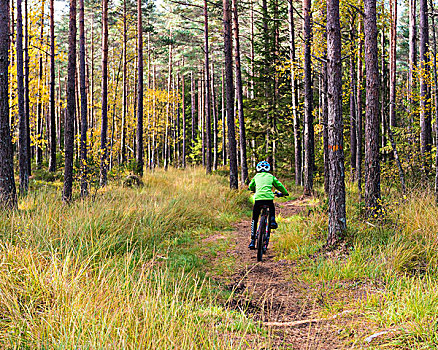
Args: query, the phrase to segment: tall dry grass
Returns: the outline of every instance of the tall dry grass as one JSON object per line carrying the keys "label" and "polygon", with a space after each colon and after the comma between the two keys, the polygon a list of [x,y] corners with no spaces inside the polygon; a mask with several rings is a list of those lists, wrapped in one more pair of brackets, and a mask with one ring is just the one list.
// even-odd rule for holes
{"label": "tall dry grass", "polygon": [[240,313],[224,309],[217,300],[217,292],[198,272],[172,268],[168,256],[168,252],[178,252],[181,236],[197,236],[197,232],[224,228],[239,217],[246,204],[246,194],[230,191],[222,178],[204,175],[202,170],[192,169],[184,172],[176,170],[158,171],[143,178],[145,186],[138,189],[125,188],[114,183],[98,194],[94,200],[78,201],[69,206],[63,205],[57,192],[50,188],[42,189],[20,200],[20,210],[9,213],[0,213],[0,340],[2,348],[45,349],[224,349],[240,347],[247,333],[260,334],[257,326]]}
{"label": "tall dry grass", "polygon": [[[357,193],[353,185],[348,184],[347,205],[348,232],[345,239],[347,246],[340,255],[336,254],[329,255],[319,254],[313,255],[325,244],[327,229],[327,209],[323,204],[313,211],[312,215],[293,218],[284,221],[286,227],[280,228],[277,244],[278,251],[283,258],[298,259],[302,270],[301,278],[319,283],[325,286],[327,281],[336,290],[351,285],[365,285],[367,292],[366,297],[355,300],[343,300],[342,305],[347,308],[354,308],[374,324],[375,329],[390,329],[394,331],[387,341],[387,346],[417,349],[438,348],[438,210],[432,193],[421,191],[412,192],[405,199],[399,193],[385,194],[383,200],[384,216],[379,218],[366,218],[361,213],[361,204],[357,199]],[[336,298],[331,302],[338,305],[340,300]],[[327,305],[331,307],[330,298]]]}

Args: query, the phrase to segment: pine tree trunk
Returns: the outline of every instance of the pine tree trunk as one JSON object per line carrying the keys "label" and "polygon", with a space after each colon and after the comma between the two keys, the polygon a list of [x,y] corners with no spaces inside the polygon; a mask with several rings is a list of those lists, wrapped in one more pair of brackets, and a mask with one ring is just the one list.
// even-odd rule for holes
{"label": "pine tree trunk", "polygon": [[205,98],[202,79],[203,80],[204,73],[201,69],[200,76],[200,77],[198,81],[198,129],[201,136],[202,152],[201,150],[202,160],[202,166],[205,167],[205,142],[204,121],[205,112],[204,105],[204,96]]}
{"label": "pine tree trunk", "polygon": [[9,55],[10,36],[9,29],[9,0],[1,0],[0,3],[0,208],[5,209],[14,209],[17,205],[17,201],[14,175],[13,152],[9,115],[9,77],[8,73]]}
{"label": "pine tree trunk", "polygon": [[138,50],[138,57],[137,61],[138,67],[138,73],[137,77],[138,81],[137,96],[137,118],[136,141],[137,147],[136,159],[137,167],[136,171],[141,177],[143,174],[144,160],[143,153],[144,155],[143,144],[143,38],[142,15],[141,0],[137,0],[137,32],[138,42],[137,46]]}
{"label": "pine tree trunk", "polygon": [[430,89],[428,81],[429,77],[429,48],[428,9],[427,0],[420,0],[420,23],[419,27],[420,45],[420,66],[421,70],[420,77],[420,127],[421,129],[420,134],[421,154],[423,158],[425,172],[429,174],[430,168],[430,157],[432,141],[430,102]]}
{"label": "pine tree trunk", "polygon": [[54,0],[50,0],[50,65],[50,148],[49,171],[54,173],[56,170],[56,109],[55,102],[55,48],[54,25]]}
{"label": "pine tree trunk", "polygon": [[234,189],[238,189],[238,180],[237,157],[235,132],[234,109],[234,92],[233,75],[232,52],[231,6],[229,0],[223,0],[223,13],[224,35],[225,70],[226,80],[226,101],[227,115],[228,137],[228,151],[230,167],[230,188]]}
{"label": "pine tree trunk", "polygon": [[[387,129],[385,114],[386,98],[386,68],[385,53],[386,49],[385,44],[385,27],[383,26],[381,34],[381,69],[380,74],[381,80],[380,91],[381,95],[380,102],[381,114],[380,112],[381,122],[381,146],[383,150],[386,145],[386,141]],[[387,159],[386,158],[386,152],[384,149],[382,156],[383,160]]]}
{"label": "pine tree trunk", "polygon": [[88,182],[87,177],[88,173],[87,168],[87,133],[88,129],[87,110],[87,99],[85,75],[85,41],[84,18],[84,0],[79,0],[79,17],[80,63],[80,89],[81,111],[81,130],[80,153],[81,175],[81,197],[83,198],[88,195]]}
{"label": "pine tree trunk", "polygon": [[[357,148],[356,157],[356,176],[355,176],[358,186],[359,197],[361,196],[362,186],[362,140],[363,128],[362,115],[363,111],[362,100],[363,73],[363,64],[362,60],[363,48],[363,42],[361,38],[359,43],[358,60],[358,65],[357,72],[358,76],[357,89],[357,121],[356,132],[357,140],[356,144]],[[359,34],[361,34],[363,27],[363,22],[361,19],[359,22]]]}
{"label": "pine tree trunk", "polygon": [[417,39],[416,16],[416,0],[409,0],[409,83],[409,103],[411,115],[411,128],[413,124],[415,112],[415,102],[413,97],[415,86],[415,70],[417,66]]}
{"label": "pine tree trunk", "polygon": [[227,156],[226,127],[226,121],[225,123],[226,118],[225,97],[225,72],[223,68],[222,71],[221,92],[221,106],[222,128],[222,155],[223,163],[224,167],[227,163]]}
{"label": "pine tree trunk", "polygon": [[[350,52],[350,150],[351,156],[350,160],[351,174],[351,181],[354,181],[354,177],[356,173],[357,157],[357,148],[356,141],[357,143],[356,126],[356,91],[357,93],[355,75],[356,71],[355,62],[354,47],[351,47]],[[351,20],[350,39],[351,45],[354,45],[356,37],[355,25],[355,21],[354,16]]]}
{"label": "pine tree trunk", "polygon": [[67,105],[65,117],[64,138],[65,164],[64,177],[63,200],[67,202],[71,201],[72,197],[73,169],[74,143],[74,129],[75,107],[75,86],[76,64],[76,0],[70,0],[69,38],[68,68],[67,85]]}
{"label": "pine tree trunk", "polygon": [[[329,150],[328,117],[329,110],[328,107],[328,65],[327,60],[323,64],[323,99],[323,139],[324,161],[324,189],[327,196],[329,196],[330,184],[330,163]],[[327,58],[327,52],[325,52],[326,60]]]}
{"label": "pine tree trunk", "polygon": [[212,74],[211,79],[212,103],[213,126],[213,170],[216,171],[218,166],[218,113],[216,101],[216,93],[214,81],[215,81],[214,72],[214,67],[212,64],[211,70]]}
{"label": "pine tree trunk", "polygon": [[329,220],[327,244],[331,246],[335,245],[340,239],[341,234],[346,230],[345,185],[344,177],[345,175],[344,162],[343,139],[342,102],[341,43],[341,38],[339,18],[339,0],[327,0],[327,37],[328,93],[328,130],[330,169],[329,182]]}
{"label": "pine tree trunk", "polygon": [[108,0],[102,0],[102,27],[103,25],[102,34],[102,100],[101,109],[102,107],[101,116],[101,153],[100,176],[100,186],[103,187],[107,185],[108,154],[107,140],[108,126]]}
{"label": "pine tree trunk", "polygon": [[170,156],[169,153],[170,153],[169,140],[169,129],[170,107],[170,101],[171,97],[170,94],[171,90],[172,64],[172,44],[169,44],[168,70],[167,96],[166,111],[165,133],[164,146],[164,169],[167,170]]}
{"label": "pine tree trunk", "polygon": [[234,29],[235,55],[236,88],[237,106],[238,110],[239,122],[240,149],[241,171],[241,180],[242,186],[248,182],[248,169],[247,160],[246,139],[245,122],[243,106],[243,95],[241,67],[240,52],[239,26],[238,17],[237,0],[232,0]]}
{"label": "pine tree trunk", "polygon": [[396,87],[396,60],[397,38],[397,0],[390,0],[391,27],[390,46],[390,97],[389,106],[390,110],[389,117],[389,127],[391,130],[398,125],[396,125]]}
{"label": "pine tree trunk", "polygon": [[[433,57],[433,67],[435,92],[435,119],[436,145],[438,145],[438,81],[437,64],[436,60],[437,50],[437,40],[436,35],[435,18],[436,17],[432,16],[432,23],[433,45],[433,49],[434,53],[432,57]],[[435,197],[437,205],[438,203],[438,150],[436,151],[435,166],[436,171],[435,180]],[[433,1],[431,0],[430,1],[431,12],[434,13],[434,8]]]}
{"label": "pine tree trunk", "polygon": [[24,70],[24,92],[25,114],[26,118],[27,140],[28,166],[29,175],[30,177],[32,172],[31,165],[31,140],[30,117],[30,110],[29,87],[29,30],[28,1],[26,0],[24,1],[25,13],[24,12],[25,20],[25,45]]}
{"label": "pine tree trunk", "polygon": [[377,39],[376,0],[364,0],[365,18],[364,22],[365,44],[365,57],[366,85],[365,136],[366,143],[365,148],[365,204],[369,213],[375,213],[379,207],[380,191],[380,174],[379,151],[379,83]]}
{"label": "pine tree trunk", "polygon": [[186,110],[185,99],[185,77],[186,76],[182,75],[182,124],[182,166],[184,170],[186,167],[186,113],[185,108]]}
{"label": "pine tree trunk", "polygon": [[311,0],[303,0],[304,20],[304,24],[303,28],[304,34],[304,83],[305,87],[304,110],[304,171],[304,195],[311,195],[313,190],[313,171],[314,167],[313,160],[314,145],[313,118],[312,112],[313,108],[312,75],[311,64],[311,44],[312,36],[311,13]]}
{"label": "pine tree trunk", "polygon": [[194,146],[196,141],[196,131],[195,112],[196,108],[195,103],[195,83],[193,75],[193,72],[190,72],[191,95],[191,144],[192,150]]}
{"label": "pine tree trunk", "polygon": [[205,70],[205,118],[206,146],[205,144],[206,152],[206,173],[210,174],[212,170],[212,150],[211,127],[211,99],[210,76],[209,49],[208,36],[208,15],[207,0],[204,0],[204,42],[205,66],[204,64]]}
{"label": "pine tree trunk", "polygon": [[27,145],[27,127],[24,102],[24,87],[23,64],[23,37],[22,14],[22,4],[21,0],[17,0],[17,37],[16,44],[17,66],[17,82],[18,98],[19,120],[19,176],[20,180],[19,191],[21,195],[27,194],[29,183],[28,156]]}
{"label": "pine tree trunk", "polygon": [[[43,52],[44,26],[44,0],[41,3],[41,14],[40,23],[41,21],[40,30],[40,46],[39,59],[38,82],[38,89],[37,112],[37,133],[38,141],[41,142],[43,141],[43,129],[42,96],[42,92],[43,66]],[[41,168],[43,155],[42,148],[39,143],[36,148],[36,163],[38,168]],[[18,37],[18,31],[17,34]]]}
{"label": "pine tree trunk", "polygon": [[292,98],[292,110],[294,131],[294,147],[295,169],[295,183],[298,187],[303,185],[302,172],[302,161],[301,152],[302,154],[301,144],[300,125],[298,109],[298,84],[295,73],[297,61],[296,60],[295,32],[293,12],[293,7],[292,0],[288,0],[289,8],[288,6],[289,20],[290,48],[291,66],[291,76]]}
{"label": "pine tree trunk", "polygon": [[126,4],[127,0],[123,0],[123,93],[122,110],[121,145],[121,163],[125,164],[127,159],[126,156],[126,131],[127,105],[127,15]]}

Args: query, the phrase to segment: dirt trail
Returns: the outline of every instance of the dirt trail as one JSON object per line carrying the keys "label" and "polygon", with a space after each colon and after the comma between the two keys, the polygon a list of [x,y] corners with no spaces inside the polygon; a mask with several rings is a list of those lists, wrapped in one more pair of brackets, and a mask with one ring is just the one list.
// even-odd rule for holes
{"label": "dirt trail", "polygon": [[[295,266],[293,262],[284,260],[276,261],[273,248],[275,244],[275,239],[271,243],[262,263],[257,263],[256,252],[248,250],[250,221],[243,221],[236,225],[233,237],[235,245],[230,248],[227,253],[236,259],[236,272],[229,278],[227,287],[234,292],[234,296],[230,303],[231,307],[241,309],[256,320],[264,322],[287,322],[311,319],[320,317],[319,312],[322,308],[319,303],[317,293],[304,283],[298,280],[293,273]],[[273,348],[302,349],[339,349],[343,348],[337,335],[337,329],[331,321],[307,323],[298,326],[288,327],[281,326],[269,327],[273,335],[274,341]],[[297,214],[306,209],[306,200],[295,200],[276,205],[276,210],[282,217],[289,217]]]}

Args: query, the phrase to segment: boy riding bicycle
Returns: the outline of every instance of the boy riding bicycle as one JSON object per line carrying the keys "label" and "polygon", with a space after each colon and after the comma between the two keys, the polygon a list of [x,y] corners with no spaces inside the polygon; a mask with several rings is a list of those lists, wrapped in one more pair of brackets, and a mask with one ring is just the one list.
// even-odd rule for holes
{"label": "boy riding bicycle", "polygon": [[249,249],[255,249],[255,243],[257,228],[257,224],[262,206],[265,205],[269,206],[270,220],[270,228],[275,230],[278,226],[275,220],[275,208],[273,200],[275,195],[272,191],[272,186],[288,197],[288,193],[286,189],[276,177],[269,173],[270,169],[270,164],[266,161],[260,161],[256,167],[257,173],[251,181],[249,185],[249,190],[255,192],[254,197],[255,203],[254,203],[251,226],[251,241],[249,245]]}

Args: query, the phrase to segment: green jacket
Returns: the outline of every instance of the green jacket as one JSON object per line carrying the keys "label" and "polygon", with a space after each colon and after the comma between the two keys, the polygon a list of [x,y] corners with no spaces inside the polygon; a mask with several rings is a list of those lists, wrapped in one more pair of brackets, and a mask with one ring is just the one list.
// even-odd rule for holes
{"label": "green jacket", "polygon": [[267,172],[261,172],[256,174],[249,184],[249,190],[253,191],[255,192],[254,199],[255,201],[262,200],[274,200],[274,194],[272,191],[272,187],[274,187],[285,195],[289,195],[286,189],[282,184],[276,177],[271,174]]}

